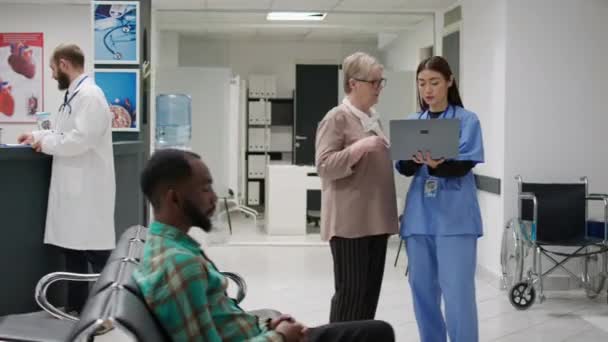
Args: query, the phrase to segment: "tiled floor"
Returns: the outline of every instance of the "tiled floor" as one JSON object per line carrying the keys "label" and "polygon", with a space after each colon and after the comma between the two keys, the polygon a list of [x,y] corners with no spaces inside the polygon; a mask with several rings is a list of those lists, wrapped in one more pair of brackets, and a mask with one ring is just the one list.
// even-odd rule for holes
{"label": "tiled floor", "polygon": [[[310,325],[327,323],[333,283],[331,254],[327,245],[321,242],[317,235],[304,238],[272,238],[259,233],[250,223],[237,220],[232,237],[217,233],[208,238],[202,232],[192,232],[197,239],[204,239],[204,247],[222,270],[237,272],[246,279],[248,286],[248,295],[242,304],[245,309],[272,308],[294,315],[298,320]],[[480,341],[555,341],[581,342],[608,341],[608,306],[605,294],[593,301],[586,298],[582,290],[575,291],[547,293],[547,302],[536,304],[527,311],[517,311],[509,304],[506,294],[495,286],[496,282],[477,279],[476,284],[479,315]],[[394,269],[393,264],[398,242],[392,239],[389,248],[382,291],[377,317],[391,323],[396,332],[398,342],[419,341],[407,280],[404,275],[405,259],[402,252],[398,267]],[[117,341],[115,337],[107,340]]]}
{"label": "tiled floor", "polygon": [[[313,325],[327,322],[333,283],[330,252],[327,247],[293,247],[227,246],[209,248],[209,253],[223,269],[239,272],[247,279],[249,292],[243,306],[248,309],[268,307],[292,314],[303,322]],[[581,291],[547,293],[547,302],[535,305],[525,312],[515,310],[509,303],[506,293],[483,281],[476,281],[479,311],[480,341],[608,341],[608,306],[604,295],[596,301],[589,301]],[[382,292],[377,317],[391,323],[395,329],[398,341],[418,341],[418,338],[408,285],[403,273],[404,260],[395,269],[391,263],[397,249],[394,244],[389,250]]]}

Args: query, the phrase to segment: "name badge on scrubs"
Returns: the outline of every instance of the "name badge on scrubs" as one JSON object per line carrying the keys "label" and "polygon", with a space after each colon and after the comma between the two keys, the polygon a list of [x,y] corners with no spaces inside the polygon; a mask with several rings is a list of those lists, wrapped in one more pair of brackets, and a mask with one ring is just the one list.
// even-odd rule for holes
{"label": "name badge on scrubs", "polygon": [[430,198],[435,198],[437,195],[439,183],[437,178],[433,177],[429,177],[426,181],[425,183],[424,190],[425,197]]}

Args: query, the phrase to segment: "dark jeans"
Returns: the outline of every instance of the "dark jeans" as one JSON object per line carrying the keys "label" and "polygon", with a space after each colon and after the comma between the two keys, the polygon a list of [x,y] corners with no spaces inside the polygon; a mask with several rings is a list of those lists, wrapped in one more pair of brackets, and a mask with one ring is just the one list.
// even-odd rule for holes
{"label": "dark jeans", "polygon": [[[65,256],[66,266],[66,272],[90,274],[89,267],[90,263],[93,273],[100,273],[103,269],[110,255],[111,251],[107,250],[83,250],[61,249]],[[76,311],[80,313],[88,297],[89,289],[89,283],[82,281],[70,281],[68,284],[68,291],[66,312]]]}

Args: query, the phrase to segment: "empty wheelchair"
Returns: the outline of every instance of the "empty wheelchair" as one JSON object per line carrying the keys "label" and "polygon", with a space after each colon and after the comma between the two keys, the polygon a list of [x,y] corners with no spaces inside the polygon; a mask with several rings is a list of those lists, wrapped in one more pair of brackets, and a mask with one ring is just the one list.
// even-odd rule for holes
{"label": "empty wheelchair", "polygon": [[[538,300],[541,304],[545,299],[543,292],[543,279],[558,269],[562,269],[580,284],[589,298],[594,298],[600,294],[604,287],[608,273],[608,194],[588,194],[588,181],[583,177],[579,183],[561,184],[537,183],[526,183],[518,175],[518,193],[517,198],[518,216],[508,222],[503,233],[501,253],[502,281],[507,290],[511,304],[517,309],[524,310],[528,308],[534,303],[538,293]],[[604,221],[588,221],[588,205],[590,201],[601,201],[604,209]],[[581,260],[579,276],[564,266],[571,259]],[[553,266],[544,272],[541,261],[544,259],[550,261]]]}

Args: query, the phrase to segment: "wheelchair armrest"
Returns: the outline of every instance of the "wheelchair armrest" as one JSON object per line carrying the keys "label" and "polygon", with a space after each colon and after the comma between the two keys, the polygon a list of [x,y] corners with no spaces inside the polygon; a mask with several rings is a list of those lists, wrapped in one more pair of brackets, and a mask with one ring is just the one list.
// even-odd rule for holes
{"label": "wheelchair armrest", "polygon": [[85,274],[62,272],[54,272],[46,275],[40,279],[36,286],[35,293],[35,300],[41,308],[56,318],[61,319],[65,319],[73,321],[77,321],[80,320],[76,317],[63,312],[48,302],[47,293],[48,288],[54,283],[58,281],[95,281],[99,278],[99,274]]}
{"label": "wheelchair armrest", "polygon": [[[536,223],[538,219],[538,203],[536,195],[534,193],[526,192],[521,192],[523,193],[519,193],[518,198],[520,202],[524,200],[531,200],[533,203],[533,221],[536,225]],[[520,208],[520,213],[519,211],[520,218],[521,220],[521,206]]]}
{"label": "wheelchair armrest", "polygon": [[238,289],[237,296],[235,299],[238,305],[245,297],[247,292],[247,288],[245,280],[239,275],[235,273],[229,272],[221,272],[224,276],[231,280],[237,285]]}
{"label": "wheelchair armrest", "polygon": [[604,243],[608,243],[608,196],[607,194],[603,194],[593,193],[594,194],[589,194],[586,198],[587,201],[603,201],[604,207]]}

